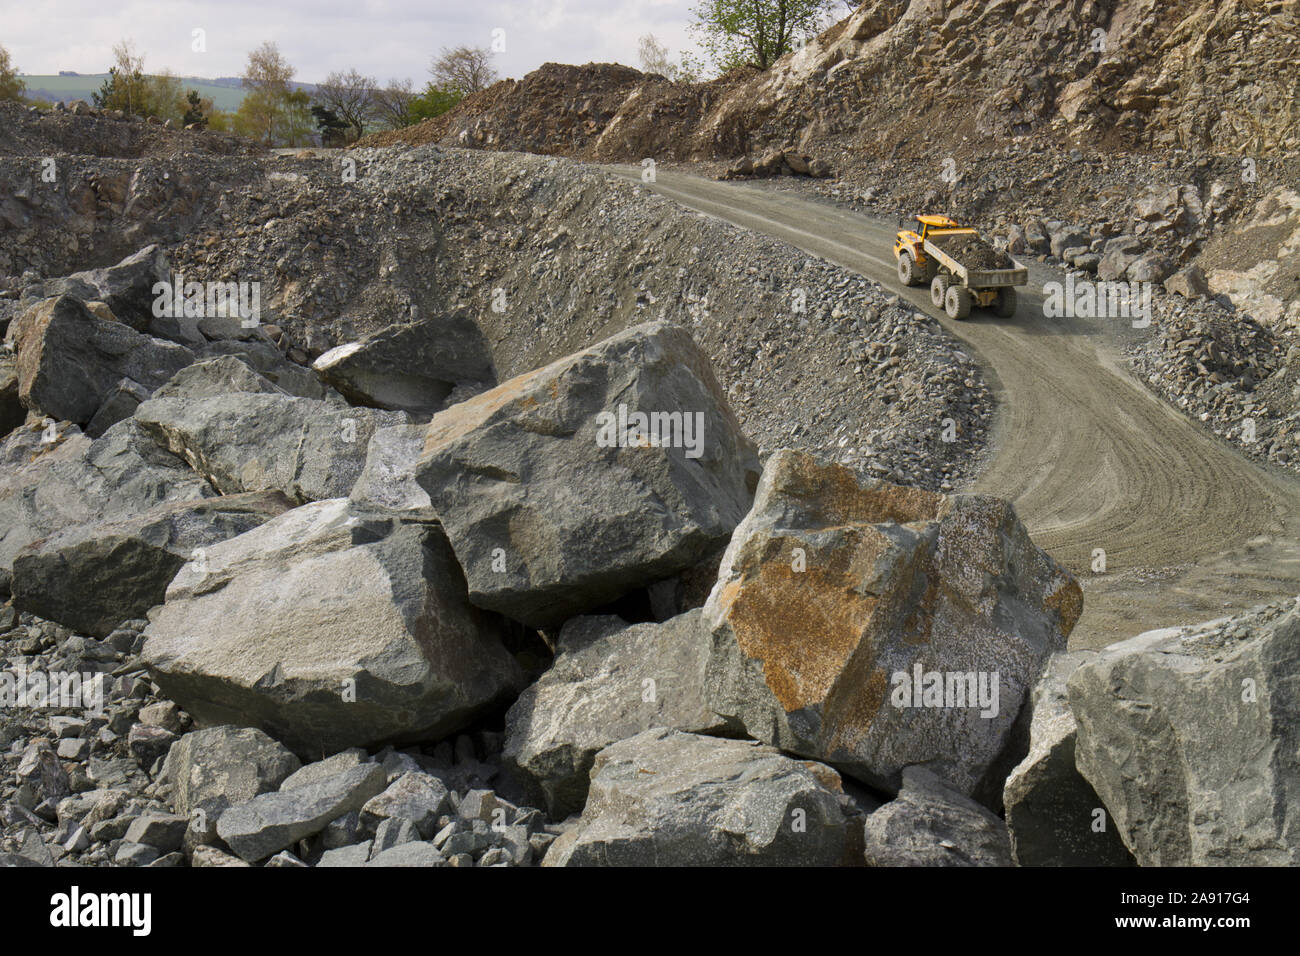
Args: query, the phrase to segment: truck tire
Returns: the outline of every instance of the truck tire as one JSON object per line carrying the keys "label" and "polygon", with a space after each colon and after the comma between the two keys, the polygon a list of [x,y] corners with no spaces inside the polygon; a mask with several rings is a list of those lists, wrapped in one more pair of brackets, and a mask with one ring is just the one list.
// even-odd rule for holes
{"label": "truck tire", "polygon": [[949,285],[949,280],[947,276],[941,274],[934,277],[931,283],[931,296],[932,304],[942,310],[945,306],[946,296]]}
{"label": "truck tire", "polygon": [[899,281],[905,286],[912,286],[916,284],[916,277],[917,269],[916,264],[910,253],[904,251],[898,255],[898,273]]}
{"label": "truck tire", "polygon": [[970,316],[972,305],[972,297],[968,289],[960,285],[950,285],[947,291],[945,299],[945,310],[948,316],[954,320],[964,320]]}
{"label": "truck tire", "polygon": [[1014,316],[1017,310],[1018,302],[1018,296],[1015,288],[1009,286],[1000,288],[996,306],[996,314],[1003,318],[1010,318]]}

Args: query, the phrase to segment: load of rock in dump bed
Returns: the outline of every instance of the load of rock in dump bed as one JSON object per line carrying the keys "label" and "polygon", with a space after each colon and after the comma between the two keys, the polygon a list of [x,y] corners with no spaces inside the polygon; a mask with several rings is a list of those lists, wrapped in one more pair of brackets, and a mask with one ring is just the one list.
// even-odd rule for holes
{"label": "load of rock in dump bed", "polygon": [[949,255],[968,268],[975,270],[1015,269],[1015,263],[1006,252],[998,249],[976,235],[966,234],[933,238],[929,240]]}

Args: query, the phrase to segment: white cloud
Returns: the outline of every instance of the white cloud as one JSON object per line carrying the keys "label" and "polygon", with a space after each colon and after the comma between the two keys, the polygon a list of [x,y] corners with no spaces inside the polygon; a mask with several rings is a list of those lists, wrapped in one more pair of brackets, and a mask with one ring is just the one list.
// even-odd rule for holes
{"label": "white cloud", "polygon": [[[354,68],[382,79],[409,77],[422,84],[431,58],[445,45],[491,45],[494,28],[505,30],[505,51],[496,58],[501,75],[519,77],[547,61],[567,63],[618,62],[636,66],[639,36],[650,31],[676,52],[690,45],[686,27],[696,0],[337,0],[225,0],[219,3],[190,0],[129,0],[115,5],[99,0],[60,0],[37,3],[0,0],[1,40],[23,73],[50,74],[63,70],[91,73],[104,72],[111,61],[111,47],[127,36],[146,57],[146,70],[170,69],[180,75],[229,76],[241,73],[248,52],[266,40],[275,40],[303,82],[319,81],[332,70]],[[191,50],[191,33],[196,27],[206,31],[206,53]]]}

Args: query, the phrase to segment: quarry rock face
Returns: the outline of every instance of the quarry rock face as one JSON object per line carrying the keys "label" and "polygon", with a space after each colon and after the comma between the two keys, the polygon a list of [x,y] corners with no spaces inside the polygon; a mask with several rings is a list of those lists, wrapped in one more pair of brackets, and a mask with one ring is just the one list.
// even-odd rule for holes
{"label": "quarry rock face", "polygon": [[1192,627],[1149,632],[1111,646],[1068,677],[1069,706],[1078,724],[1075,759],[1080,773],[1096,791],[1138,865],[1287,866],[1300,861],[1300,817],[1294,796],[1300,783],[1300,764],[1294,744],[1300,710],[1294,679],[1300,664],[1300,614],[1291,601],[1222,621]]}
{"label": "quarry rock face", "polygon": [[416,478],[442,521],[466,575],[473,603],[536,627],[546,627],[697,564],[728,538],[747,508],[758,470],[754,446],[743,436],[703,354],[683,329],[659,323],[637,327],[438,413],[428,427]]}
{"label": "quarry rock face", "polygon": [[523,675],[501,643],[501,624],[466,603],[464,581],[436,522],[355,508],[339,498],[296,508],[252,531],[205,549],[202,561],[187,562],[169,586],[165,602],[148,627],[144,658],[164,691],[203,724],[234,723],[261,727],[301,752],[331,752],[345,747],[448,734],[520,687]]}
{"label": "quarry rock face", "polygon": [[849,469],[826,465],[806,454],[782,450],[769,458],[752,508],[732,538],[703,615],[714,636],[707,683],[710,706],[720,715],[739,719],[750,735],[794,753],[824,761],[875,787],[896,792],[903,768],[916,763],[941,774],[964,795],[974,793],[1003,750],[1033,681],[1048,655],[1061,650],[1082,608],[1081,592],[1073,577],[1033,545],[1008,502],[977,496],[949,497],[857,478]]}

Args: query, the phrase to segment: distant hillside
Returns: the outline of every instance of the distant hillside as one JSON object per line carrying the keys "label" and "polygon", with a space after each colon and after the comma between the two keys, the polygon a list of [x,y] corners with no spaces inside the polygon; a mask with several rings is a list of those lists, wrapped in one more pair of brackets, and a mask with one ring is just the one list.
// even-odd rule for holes
{"label": "distant hillside", "polygon": [[[93,92],[98,91],[108,74],[70,74],[65,72],[58,75],[27,75],[21,76],[27,87],[26,96],[39,99],[70,102],[81,98],[90,103]],[[242,101],[245,93],[238,77],[203,78],[199,77],[180,77],[180,82],[186,90],[194,89],[203,97],[210,98],[216,108],[227,111],[237,110]],[[310,92],[315,90],[315,84],[293,83],[294,88],[305,88]]]}

